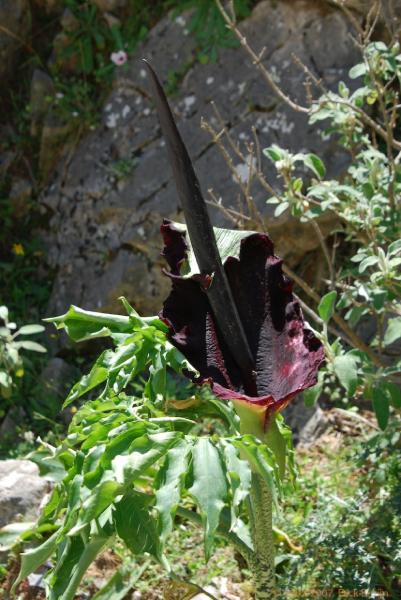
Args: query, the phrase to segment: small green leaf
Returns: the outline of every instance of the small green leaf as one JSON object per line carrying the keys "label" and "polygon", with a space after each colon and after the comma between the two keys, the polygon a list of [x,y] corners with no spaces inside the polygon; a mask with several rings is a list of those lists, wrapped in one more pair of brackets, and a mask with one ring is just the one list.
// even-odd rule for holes
{"label": "small green leaf", "polygon": [[234,444],[240,451],[242,456],[246,457],[253,470],[260,474],[270,489],[272,494],[274,503],[277,504],[277,488],[280,492],[280,468],[276,461],[273,451],[264,444],[260,443],[253,435],[247,434],[235,441]]}
{"label": "small green leaf", "polygon": [[214,535],[219,523],[220,515],[227,497],[227,483],[220,455],[215,445],[207,438],[200,438],[196,443],[192,451],[193,461],[193,485],[188,491],[195,499],[200,509],[201,514],[204,527],[204,542],[206,561],[210,556],[213,544]]}
{"label": "small green leaf", "polygon": [[85,573],[89,566],[95,559],[109,539],[108,535],[97,535],[85,540],[80,536],[68,538],[54,569],[47,577],[49,592],[49,600],[73,600],[80,583]]}
{"label": "small green leaf", "polygon": [[401,317],[397,317],[389,319],[385,333],[383,341],[384,345],[388,346],[395,342],[397,339],[401,338]]}
{"label": "small green leaf", "polygon": [[112,479],[107,481],[103,481],[92,490],[90,495],[84,502],[79,514],[78,523],[69,531],[69,535],[75,535],[92,520],[97,518],[102,512],[112,504],[117,495],[122,493],[122,486]]}
{"label": "small green leaf", "polygon": [[401,409],[401,390],[399,386],[392,382],[385,382],[384,384],[388,392],[390,397],[390,401],[393,407],[397,409]]}
{"label": "small green leaf", "polygon": [[127,595],[129,591],[133,588],[135,584],[140,578],[142,574],[149,566],[149,562],[145,562],[139,569],[136,569],[132,574],[132,564],[125,565],[119,569],[103,587],[92,596],[92,600],[123,600]]}
{"label": "small green leaf", "polygon": [[401,251],[401,239],[400,239],[393,242],[391,243],[388,248],[388,254],[393,255]]}
{"label": "small green leaf", "polygon": [[227,474],[229,478],[231,490],[231,504],[230,508],[231,516],[231,525],[230,530],[236,533],[248,546],[252,546],[249,530],[241,518],[241,505],[249,495],[251,484],[251,471],[249,462],[240,458],[238,449],[227,439],[220,441],[225,459]]}
{"label": "small green leaf", "polygon": [[289,203],[285,201],[279,204],[274,211],[274,216],[277,217],[278,217],[286,211],[289,207]]}
{"label": "small green leaf", "polygon": [[348,354],[335,357],[333,364],[334,371],[339,381],[347,392],[348,396],[352,396],[355,392],[358,379],[358,372],[356,360],[349,352]]}
{"label": "small green leaf", "polygon": [[375,386],[372,391],[372,402],[373,406],[379,426],[382,430],[386,429],[388,423],[390,411],[389,410],[389,398],[385,390],[379,386]]}
{"label": "small green leaf", "polygon": [[52,323],[59,329],[65,329],[69,337],[74,341],[78,342],[97,337],[103,337],[110,334],[108,332],[119,332],[124,333],[132,331],[132,326],[129,317],[125,316],[94,312],[84,310],[72,305],[67,312],[63,315],[46,319],[44,321]]}
{"label": "small green leaf", "polygon": [[33,549],[26,551],[20,555],[21,563],[20,570],[17,578],[14,583],[11,591],[14,592],[22,580],[35,571],[52,555],[57,545],[57,540],[59,533],[57,530],[56,532],[40,545]]}
{"label": "small green leaf", "polygon": [[166,540],[173,527],[173,518],[181,497],[181,493],[184,479],[188,469],[188,463],[190,447],[186,441],[182,441],[167,452],[165,461],[158,475],[155,510],[159,513],[159,525],[160,537],[162,544]]}
{"label": "small green leaf", "polygon": [[342,80],[341,82],[340,80],[338,88],[339,90],[339,94],[344,98],[348,98],[349,96],[349,89]]}
{"label": "small green leaf", "polygon": [[162,432],[136,438],[130,447],[128,456],[116,456],[112,462],[112,467],[117,480],[121,483],[127,484],[132,482],[142,474],[155,462],[165,455],[169,449],[179,442],[182,438],[181,434],[177,432]]}
{"label": "small green leaf", "polygon": [[113,518],[117,533],[132,553],[137,554],[149,553],[156,557],[160,556],[156,523],[151,513],[151,506],[150,508],[151,497],[133,492],[123,497],[117,504],[113,514]]}
{"label": "small green leaf", "polygon": [[25,335],[29,335],[38,333],[43,332],[45,328],[42,325],[38,324],[28,324],[30,325],[25,325],[20,328],[16,333],[15,335],[20,334]]}
{"label": "small green leaf", "polygon": [[17,348],[21,348],[37,352],[45,353],[47,352],[46,348],[36,342],[35,342],[28,340],[23,340],[25,341],[19,341],[14,343]]}
{"label": "small green leaf", "polygon": [[263,149],[263,154],[269,158],[274,162],[278,161],[283,159],[285,152],[283,149],[278,146],[274,144],[274,145],[271,146],[267,148]]}
{"label": "small green leaf", "polygon": [[20,538],[23,533],[29,530],[34,528],[36,522],[14,522],[16,523],[11,523],[5,526],[0,529],[0,552],[4,550],[12,547]]}
{"label": "small green leaf", "polygon": [[320,179],[324,178],[326,170],[325,166],[322,160],[316,155],[312,153],[308,153],[304,159],[304,163],[309,169],[313,171],[316,176]]}
{"label": "small green leaf", "polygon": [[359,269],[358,269],[361,274],[370,266],[372,266],[378,263],[378,258],[375,256],[369,256],[361,261],[359,265]]}
{"label": "small green leaf", "polygon": [[322,377],[321,380],[317,382],[317,384],[310,388],[303,391],[302,393],[305,406],[310,407],[314,406],[318,400],[321,394],[324,381]]}
{"label": "small green leaf", "polygon": [[367,66],[363,63],[359,63],[350,69],[349,74],[350,78],[353,79],[360,77],[366,74]]}
{"label": "small green leaf", "polygon": [[318,312],[321,319],[327,323],[329,322],[334,312],[335,303],[337,298],[337,291],[331,291],[323,296],[318,306]]}
{"label": "small green leaf", "polygon": [[108,368],[113,357],[113,352],[110,350],[105,350],[98,358],[94,364],[89,374],[83,376],[73,387],[67,397],[63,405],[63,409],[70,404],[89,391],[107,380],[108,374]]}

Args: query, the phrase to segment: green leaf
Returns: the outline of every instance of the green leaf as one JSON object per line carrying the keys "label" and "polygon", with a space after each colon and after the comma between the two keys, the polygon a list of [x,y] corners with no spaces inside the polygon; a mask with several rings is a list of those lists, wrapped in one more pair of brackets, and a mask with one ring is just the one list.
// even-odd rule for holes
{"label": "green leaf", "polygon": [[282,160],[285,155],[285,150],[274,144],[273,145],[267,148],[263,149],[263,154],[269,158],[274,162],[281,160]]}
{"label": "green leaf", "polygon": [[20,334],[25,335],[29,335],[38,333],[43,332],[45,328],[42,325],[38,324],[28,324],[30,325],[25,325],[20,328],[16,333],[15,335]]}
{"label": "green leaf", "polygon": [[231,521],[231,525],[230,530],[237,534],[249,547],[252,544],[248,530],[241,518],[241,513],[240,508],[242,503],[249,495],[251,484],[251,470],[248,462],[240,458],[238,454],[238,450],[228,439],[220,441],[224,454],[227,473],[230,482],[232,499],[230,503]]}
{"label": "green leaf", "polygon": [[318,378],[318,382],[312,387],[303,391],[302,393],[305,406],[310,407],[314,406],[318,400],[321,394],[323,388],[324,378],[324,373],[320,370]]}
{"label": "green leaf", "polygon": [[401,317],[397,317],[389,319],[385,333],[383,341],[384,345],[388,346],[394,342],[401,337]]}
{"label": "green leaf", "polygon": [[338,88],[339,90],[339,94],[344,98],[348,98],[349,96],[349,90],[348,88],[343,81],[340,81],[339,84]]}
{"label": "green leaf", "polygon": [[92,389],[96,387],[107,380],[108,374],[108,369],[110,366],[111,361],[114,357],[113,351],[109,350],[105,350],[99,357],[94,364],[89,374],[83,376],[73,387],[67,397],[63,405],[64,408]]}
{"label": "green leaf", "polygon": [[278,217],[286,211],[289,207],[289,203],[285,201],[283,201],[278,205],[274,211],[274,216],[277,217]]}
{"label": "green leaf", "polygon": [[[214,227],[213,229],[219,253],[223,263],[230,256],[235,258],[239,258],[241,240],[254,234],[254,231],[231,230]],[[185,232],[186,236],[185,240],[188,247],[187,256],[187,260],[183,266],[181,271],[181,275],[188,278],[195,274],[199,274],[200,272],[193,250],[191,242],[187,233],[186,225],[175,222],[173,222],[174,227],[180,231]]]}
{"label": "green leaf", "polygon": [[372,402],[373,406],[379,426],[382,430],[386,429],[388,423],[390,411],[389,410],[389,398],[384,389],[379,386],[375,386],[372,391]]}
{"label": "green leaf", "polygon": [[388,248],[388,253],[389,255],[393,255],[401,251],[401,239],[391,243]]}
{"label": "green leaf", "polygon": [[167,453],[167,451],[182,439],[182,435],[177,432],[163,432],[145,436],[135,439],[130,448],[128,456],[116,456],[112,462],[112,467],[115,473],[116,479],[121,483],[127,484],[132,482],[142,474],[154,463]]}
{"label": "green leaf", "polygon": [[90,565],[95,559],[110,538],[106,535],[94,535],[88,540],[79,536],[68,538],[62,549],[56,565],[46,578],[48,583],[49,593],[49,600],[73,600],[80,583],[86,571]]}
{"label": "green leaf", "polygon": [[308,153],[304,158],[304,163],[307,167],[313,171],[316,176],[320,179],[324,178],[326,171],[325,165],[321,159],[316,155],[312,153]]}
{"label": "green leaf", "polygon": [[277,496],[276,491],[280,489],[280,469],[275,457],[273,451],[264,444],[260,443],[253,435],[247,434],[238,439],[233,442],[236,447],[240,450],[242,456],[246,457],[252,469],[260,474],[271,491],[275,505],[277,502]]}
{"label": "green leaf", "polygon": [[99,337],[104,337],[111,334],[109,332],[124,333],[128,333],[132,331],[132,326],[129,317],[83,310],[75,306],[70,306],[69,310],[63,315],[46,319],[44,321],[52,323],[59,329],[64,329],[70,338],[74,341],[78,342]]}
{"label": "green leaf", "polygon": [[150,507],[151,497],[133,492],[125,496],[116,504],[113,514],[113,518],[117,533],[127,546],[132,553],[137,554],[142,554],[146,552],[156,557],[160,557],[158,538],[155,518],[151,516]]}
{"label": "green leaf", "polygon": [[334,371],[339,381],[347,392],[348,396],[352,396],[355,392],[358,378],[358,370],[355,358],[349,352],[348,354],[335,357],[333,364]]}
{"label": "green leaf", "polygon": [[188,465],[190,446],[187,441],[182,441],[167,452],[165,461],[158,475],[155,510],[159,513],[159,529],[161,542],[164,543],[173,528],[173,519],[181,497],[181,493],[185,477],[188,470]]}
{"label": "green leaf", "polygon": [[0,552],[10,548],[20,539],[22,534],[27,531],[34,528],[36,522],[14,522],[16,523],[11,523],[5,526],[0,529]]}
{"label": "green leaf", "polygon": [[46,348],[36,342],[35,342],[28,340],[23,340],[25,341],[19,341],[14,343],[17,348],[21,348],[37,352],[45,353],[47,352]]}
{"label": "green leaf", "polygon": [[251,471],[248,462],[239,457],[237,448],[231,444],[229,440],[221,440],[226,464],[226,469],[230,480],[232,493],[232,505],[234,508],[238,508],[242,502],[249,494],[251,483]]}
{"label": "green leaf", "polygon": [[108,480],[102,482],[93,489],[92,489],[89,497],[84,502],[81,510],[80,510],[77,524],[69,531],[68,535],[75,535],[92,520],[97,518],[107,508],[112,504],[116,496],[122,493],[123,489],[120,484],[113,480]]}
{"label": "green leaf", "polygon": [[324,322],[327,323],[329,322],[334,312],[335,303],[337,298],[337,291],[331,291],[323,296],[318,306],[318,311],[319,315]]}
{"label": "green leaf", "polygon": [[192,451],[193,463],[193,484],[188,491],[195,499],[199,507],[204,527],[204,544],[206,560],[209,559],[213,545],[214,535],[219,523],[220,515],[227,497],[227,484],[225,475],[219,452],[215,445],[207,438],[202,437],[198,439]]}
{"label": "green leaf", "polygon": [[349,74],[350,78],[353,79],[360,77],[366,74],[367,67],[366,67],[365,63],[359,63],[350,69]]}
{"label": "green leaf", "polygon": [[21,564],[19,573],[17,578],[13,584],[11,592],[14,593],[20,582],[29,575],[37,570],[53,553],[57,545],[57,541],[59,533],[57,530],[56,532],[40,545],[35,548],[22,553],[20,556]]}
{"label": "green leaf", "polygon": [[140,568],[132,573],[133,564],[125,565],[120,568],[102,588],[92,596],[92,600],[123,600],[127,595],[129,591],[133,588],[135,584],[140,578],[142,574],[149,566],[149,562],[145,562]]}
{"label": "green leaf", "polygon": [[385,382],[381,385],[385,385],[386,388],[390,397],[390,401],[393,407],[397,409],[401,409],[401,390],[399,386],[392,382]]}
{"label": "green leaf", "polygon": [[362,260],[359,265],[359,269],[358,269],[361,274],[370,266],[372,266],[378,263],[378,258],[375,256],[368,256],[368,257]]}

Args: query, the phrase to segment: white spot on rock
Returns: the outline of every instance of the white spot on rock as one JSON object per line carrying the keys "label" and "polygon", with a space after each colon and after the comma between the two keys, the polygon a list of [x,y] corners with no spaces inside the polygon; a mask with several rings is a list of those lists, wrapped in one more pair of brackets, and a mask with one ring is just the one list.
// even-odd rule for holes
{"label": "white spot on rock", "polygon": [[211,76],[206,79],[206,84],[209,85],[213,84],[214,80],[214,77]]}
{"label": "white spot on rock", "polygon": [[187,97],[186,96],[183,100],[184,108],[185,111],[189,111],[196,101],[196,99],[195,95],[191,95]]}
{"label": "white spot on rock", "polygon": [[268,133],[271,130],[276,131],[280,131],[285,134],[290,134],[293,130],[295,125],[293,121],[288,121],[287,113],[283,113],[277,112],[275,117],[271,119],[267,119],[262,130],[264,133]]}
{"label": "white spot on rock", "polygon": [[[245,158],[247,159],[245,163],[241,163],[235,166],[236,170],[238,176],[243,183],[247,182],[249,176],[250,168],[251,155],[249,155]],[[252,167],[254,168],[256,165],[256,160],[254,156],[252,159]],[[235,178],[233,174],[233,178],[235,182]]]}
{"label": "white spot on rock", "polygon": [[120,116],[118,113],[112,113],[108,115],[106,121],[106,126],[109,128],[115,128],[117,124],[117,122]]}
{"label": "white spot on rock", "polygon": [[131,107],[129,105],[125,105],[123,108],[122,113],[122,117],[125,118],[127,117],[131,110]]}
{"label": "white spot on rock", "polygon": [[179,26],[184,27],[185,27],[186,23],[186,21],[183,17],[182,14],[175,19],[175,21]]}

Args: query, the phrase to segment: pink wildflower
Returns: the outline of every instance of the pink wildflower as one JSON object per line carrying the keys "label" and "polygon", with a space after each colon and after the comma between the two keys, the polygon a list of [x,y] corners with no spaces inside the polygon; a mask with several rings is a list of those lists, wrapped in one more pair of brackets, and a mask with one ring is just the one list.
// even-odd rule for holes
{"label": "pink wildflower", "polygon": [[127,62],[128,58],[127,54],[125,51],[121,50],[120,51],[114,52],[112,53],[110,57],[112,62],[117,66],[121,66]]}

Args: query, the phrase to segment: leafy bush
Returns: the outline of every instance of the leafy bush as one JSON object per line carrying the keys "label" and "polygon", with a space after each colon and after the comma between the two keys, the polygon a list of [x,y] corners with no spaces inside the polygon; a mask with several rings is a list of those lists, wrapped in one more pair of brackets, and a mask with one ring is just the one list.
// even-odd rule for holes
{"label": "leafy bush", "polygon": [[303,458],[296,494],[288,494],[284,502],[283,513],[279,515],[279,523],[283,522],[289,535],[303,544],[303,554],[282,554],[279,569],[283,598],[297,598],[313,590],[326,590],[329,598],[346,596],[348,590],[356,597],[374,597],[374,589],[378,597],[398,598],[401,581],[401,549],[399,531],[401,523],[400,482],[400,421],[398,417],[390,424],[385,432],[364,432],[362,440],[343,439],[345,443],[341,450],[323,446],[319,449],[316,458],[318,464],[311,470],[309,457],[307,462]]}
{"label": "leafy bush", "polygon": [[[325,180],[325,166],[318,156],[311,154],[293,154],[274,145],[264,151],[273,162],[283,186],[283,192],[268,200],[277,205],[276,216],[287,210],[302,221],[318,223],[319,216],[329,213],[336,215],[338,223],[333,233],[345,240],[347,251],[340,267],[336,266],[333,252],[322,238],[322,247],[329,277],[326,283],[329,290],[320,301],[318,308],[321,325],[320,336],[326,347],[327,366],[314,390],[306,391],[306,399],[309,404],[318,397],[327,383],[337,380],[349,398],[364,397],[371,399],[380,425],[384,430],[387,424],[391,407],[401,409],[401,392],[398,386],[401,361],[392,361],[398,355],[394,343],[401,338],[401,208],[399,200],[401,193],[400,143],[394,140],[393,132],[398,126],[398,106],[400,95],[395,85],[401,81],[401,56],[398,45],[388,48],[383,42],[372,42],[365,48],[362,62],[351,69],[350,77],[363,79],[363,84],[352,93],[344,83],[340,82],[338,93],[326,92],[311,106],[309,121],[313,123],[331,121],[331,135],[337,134],[339,142],[350,154],[352,160],[344,176],[340,179]],[[342,312],[348,325],[335,340],[329,333],[329,324],[339,324],[333,320],[336,311]],[[368,340],[360,338],[365,320],[374,322],[375,334],[368,347]],[[301,163],[312,175],[311,182],[297,176],[297,167]],[[374,121],[366,111],[367,105],[379,111]]]}
{"label": "leafy bush", "polygon": [[18,329],[16,323],[9,321],[9,314],[6,306],[0,306],[0,420],[5,414],[7,409],[11,404],[11,399],[16,387],[16,382],[24,376],[24,366],[22,357],[19,351],[26,350],[37,352],[46,352],[46,349],[40,344],[34,341],[27,339],[20,338],[20,336],[28,336],[42,332],[45,328],[41,325],[37,324],[24,325]]}

